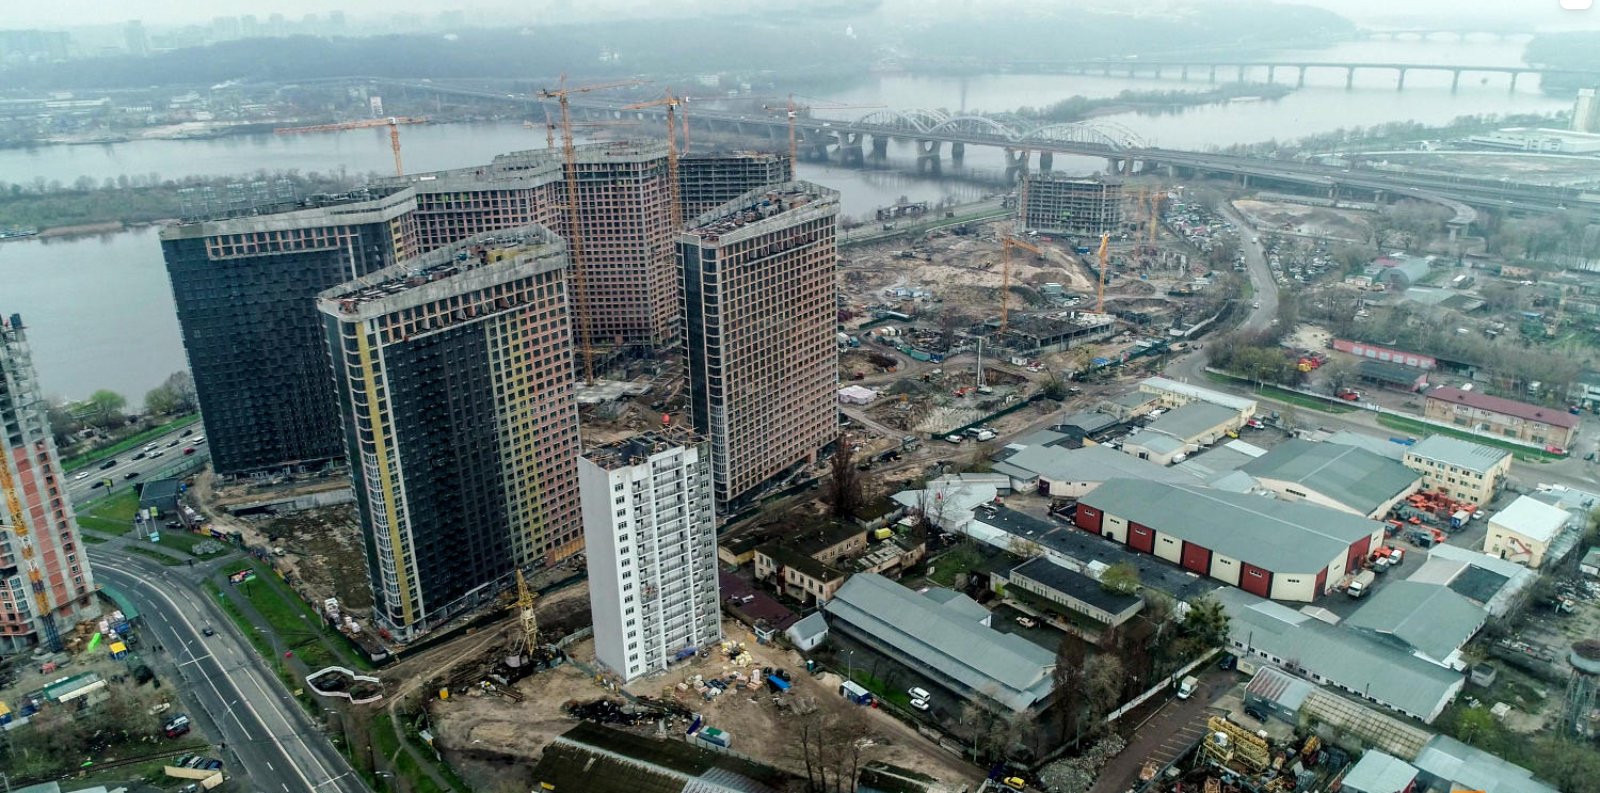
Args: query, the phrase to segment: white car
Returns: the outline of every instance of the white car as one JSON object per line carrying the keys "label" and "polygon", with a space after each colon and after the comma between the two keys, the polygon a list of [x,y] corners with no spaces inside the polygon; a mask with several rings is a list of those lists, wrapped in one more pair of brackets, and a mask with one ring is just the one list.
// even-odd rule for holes
{"label": "white car", "polygon": [[915,698],[910,701],[910,706],[919,711],[928,711],[930,706],[926,699]]}
{"label": "white car", "polygon": [[931,699],[931,694],[926,690],[920,687],[913,687],[907,690],[907,694],[914,700],[922,700],[926,702]]}
{"label": "white car", "polygon": [[191,443],[195,444],[199,444],[205,441],[205,435],[198,435],[192,439]]}
{"label": "white car", "polygon": [[90,475],[89,472],[80,472],[75,474],[73,478],[76,482],[77,481],[85,479]]}

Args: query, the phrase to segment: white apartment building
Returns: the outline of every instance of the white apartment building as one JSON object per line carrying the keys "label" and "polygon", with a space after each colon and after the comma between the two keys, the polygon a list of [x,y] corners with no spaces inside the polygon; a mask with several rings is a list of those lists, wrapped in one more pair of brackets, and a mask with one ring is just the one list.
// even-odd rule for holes
{"label": "white apartment building", "polygon": [[627,680],[657,671],[721,640],[716,559],[716,527],[712,500],[710,452],[708,443],[683,431],[647,433],[592,449],[579,460],[579,478],[597,661]]}

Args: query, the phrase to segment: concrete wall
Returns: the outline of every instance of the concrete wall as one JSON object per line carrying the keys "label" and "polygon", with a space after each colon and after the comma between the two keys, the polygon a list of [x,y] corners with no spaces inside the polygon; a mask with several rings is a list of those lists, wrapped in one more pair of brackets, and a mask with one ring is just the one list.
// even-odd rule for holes
{"label": "concrete wall", "polygon": [[1484,545],[1484,552],[1491,555],[1536,569],[1540,567],[1543,557],[1547,550],[1547,544],[1530,538],[1491,520]]}

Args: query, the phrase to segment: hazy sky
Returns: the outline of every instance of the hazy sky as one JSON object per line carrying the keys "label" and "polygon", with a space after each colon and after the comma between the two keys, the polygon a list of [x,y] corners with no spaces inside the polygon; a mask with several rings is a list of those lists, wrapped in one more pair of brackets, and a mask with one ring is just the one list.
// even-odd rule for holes
{"label": "hazy sky", "polygon": [[[524,18],[552,8],[576,8],[586,12],[614,13],[623,8],[652,9],[652,17],[671,9],[713,12],[726,4],[704,0],[433,0],[396,3],[391,0],[54,0],[42,3],[8,2],[2,27],[61,27],[118,23],[138,18],[149,24],[178,24],[209,21],[214,16],[281,13],[291,18],[339,9],[351,17],[384,16],[400,11],[427,14],[449,9],[462,9],[475,16],[503,12],[513,18]],[[1501,17],[1519,20],[1542,27],[1600,27],[1600,0],[1589,11],[1566,11],[1557,0],[1297,0],[1302,3],[1328,8],[1358,21],[1402,16],[1417,19],[1431,18],[1442,23],[1469,18]],[[885,0],[882,12],[915,11],[941,13],[999,5],[1024,4],[1006,0]],[[1128,9],[1127,3],[1102,0],[1033,0],[1032,5],[1058,9],[1076,5]],[[1204,4],[1209,0],[1147,0],[1152,8]]]}

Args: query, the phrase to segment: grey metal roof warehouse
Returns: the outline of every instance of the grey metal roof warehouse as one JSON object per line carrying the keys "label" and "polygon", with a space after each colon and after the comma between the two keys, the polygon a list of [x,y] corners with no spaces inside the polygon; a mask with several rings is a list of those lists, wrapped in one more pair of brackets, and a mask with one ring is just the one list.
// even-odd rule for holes
{"label": "grey metal roof warehouse", "polygon": [[961,600],[971,601],[961,594],[942,603],[876,574],[859,574],[850,578],[824,609],[834,630],[843,630],[857,640],[883,651],[909,666],[928,668],[972,694],[981,694],[1019,712],[1027,709],[1048,697],[1053,685],[1050,671],[1054,664],[1054,654],[1018,635],[998,632],[979,622]]}
{"label": "grey metal roof warehouse", "polygon": [[1324,436],[1320,442],[1358,447],[1390,459],[1402,460],[1409,447],[1385,439],[1346,430],[1340,430]]}
{"label": "grey metal roof warehouse", "polygon": [[1492,618],[1504,616],[1521,600],[1522,594],[1537,578],[1538,573],[1523,566],[1485,553],[1444,543],[1431,549],[1423,565],[1411,573],[1407,580],[1421,583],[1446,585],[1453,591],[1482,606]]}
{"label": "grey metal roof warehouse", "polygon": [[1345,626],[1390,637],[1431,658],[1443,662],[1468,641],[1484,625],[1488,615],[1484,609],[1444,585],[1405,580],[1391,583],[1381,588],[1343,622]]}
{"label": "grey metal roof warehouse", "polygon": [[1413,762],[1423,780],[1431,784],[1448,784],[1447,789],[1469,788],[1490,793],[1557,793],[1557,788],[1537,780],[1529,770],[1444,735],[1437,735],[1426,745]]}
{"label": "grey metal roof warehouse", "polygon": [[1299,502],[1287,502],[1256,495],[1245,495],[1177,485],[1115,479],[1100,486],[1080,501],[1106,513],[1134,521],[1165,534],[1274,572],[1316,573],[1360,539],[1381,530],[1381,524],[1345,512]]}
{"label": "grey metal roof warehouse", "polygon": [[1407,450],[1407,454],[1480,473],[1486,472],[1510,455],[1508,450],[1488,446],[1443,435],[1432,435],[1414,444]]}
{"label": "grey metal roof warehouse", "polygon": [[1283,665],[1295,667],[1316,682],[1339,688],[1430,723],[1453,699],[1465,683],[1465,675],[1426,661],[1403,649],[1360,632],[1328,624],[1293,609],[1232,587],[1220,589],[1214,596],[1230,616],[1230,639],[1235,647],[1246,647]]}
{"label": "grey metal roof warehouse", "polygon": [[1065,417],[1059,422],[1057,426],[1069,426],[1078,428],[1086,435],[1091,435],[1109,428],[1119,423],[1117,418],[1105,413],[1090,411],[1085,411],[1072,414]]}
{"label": "grey metal roof warehouse", "polygon": [[1174,408],[1145,426],[1146,431],[1159,432],[1184,440],[1196,437],[1238,418],[1238,411],[1221,405],[1198,401]]}
{"label": "grey metal roof warehouse", "polygon": [[1136,595],[1110,592],[1095,579],[1070,569],[1041,555],[1013,568],[1011,575],[1020,575],[1110,614],[1117,615],[1142,600]]}
{"label": "grey metal roof warehouse", "polygon": [[1343,778],[1341,787],[1361,793],[1390,793],[1406,790],[1417,776],[1418,770],[1405,761],[1378,750],[1367,750]]}
{"label": "grey metal roof warehouse", "polygon": [[994,472],[1007,474],[1018,479],[1027,479],[1036,476],[1055,482],[1100,482],[1112,478],[1128,478],[1179,483],[1196,483],[1195,476],[1102,446],[1095,445],[1076,449],[1048,446],[1028,446],[993,466]]}
{"label": "grey metal roof warehouse", "polygon": [[1415,487],[1421,475],[1396,461],[1358,447],[1291,439],[1239,469],[1258,478],[1298,483],[1364,514],[1370,514],[1399,495]]}

